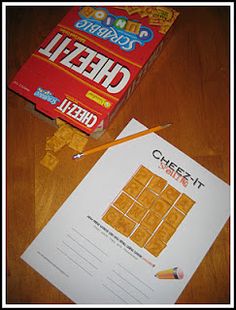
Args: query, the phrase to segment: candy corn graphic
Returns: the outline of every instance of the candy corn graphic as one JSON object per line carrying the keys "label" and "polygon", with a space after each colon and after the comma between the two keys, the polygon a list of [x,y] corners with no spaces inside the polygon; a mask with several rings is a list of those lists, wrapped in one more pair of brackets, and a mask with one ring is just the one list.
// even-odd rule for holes
{"label": "candy corn graphic", "polygon": [[184,275],[183,271],[179,268],[178,267],[174,267],[174,268],[169,269],[157,272],[154,276],[160,279],[183,279]]}

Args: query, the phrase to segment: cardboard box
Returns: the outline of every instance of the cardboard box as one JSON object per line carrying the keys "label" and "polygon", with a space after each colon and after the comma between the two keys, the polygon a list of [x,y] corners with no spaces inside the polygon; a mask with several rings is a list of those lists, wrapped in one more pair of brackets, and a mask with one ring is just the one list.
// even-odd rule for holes
{"label": "cardboard box", "polygon": [[99,7],[86,6],[88,7],[73,7],[47,37],[41,45],[31,56],[21,68],[11,82],[9,87],[35,104],[36,109],[53,119],[60,118],[83,131],[89,134],[105,129],[120,107],[129,96],[160,51],[167,33],[176,19],[179,13],[170,8],[160,7],[126,7],[122,6],[116,7],[109,6]]}

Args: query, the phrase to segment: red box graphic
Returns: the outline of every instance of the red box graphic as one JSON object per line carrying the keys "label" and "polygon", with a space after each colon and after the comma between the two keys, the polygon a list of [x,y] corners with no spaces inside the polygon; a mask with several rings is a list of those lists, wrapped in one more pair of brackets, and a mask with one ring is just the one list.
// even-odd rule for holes
{"label": "red box graphic", "polygon": [[41,45],[31,56],[21,68],[11,82],[9,87],[35,104],[36,109],[53,119],[60,118],[90,135],[97,130],[106,128],[112,118],[123,103],[129,96],[139,82],[141,77],[148,69],[150,65],[159,53],[164,39],[179,13],[172,9],[163,7],[109,7],[88,7],[73,7],[47,37]]}

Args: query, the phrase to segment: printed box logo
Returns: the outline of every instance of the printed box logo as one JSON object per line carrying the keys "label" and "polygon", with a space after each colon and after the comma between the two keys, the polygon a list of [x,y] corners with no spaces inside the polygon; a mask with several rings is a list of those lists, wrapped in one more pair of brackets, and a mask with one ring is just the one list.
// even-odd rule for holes
{"label": "printed box logo", "polygon": [[79,15],[81,18],[81,20],[77,21],[74,26],[75,28],[103,39],[108,40],[112,43],[117,45],[123,50],[128,52],[134,50],[137,44],[142,46],[153,39],[153,34],[152,30],[138,22],[130,20],[123,16],[117,16],[110,14],[108,10],[103,8],[84,7],[79,11]]}
{"label": "printed box logo", "polygon": [[53,105],[54,105],[58,102],[60,102],[60,100],[54,96],[53,95],[49,90],[46,90],[40,87],[39,86],[35,92],[34,91],[34,96],[46,101]]}

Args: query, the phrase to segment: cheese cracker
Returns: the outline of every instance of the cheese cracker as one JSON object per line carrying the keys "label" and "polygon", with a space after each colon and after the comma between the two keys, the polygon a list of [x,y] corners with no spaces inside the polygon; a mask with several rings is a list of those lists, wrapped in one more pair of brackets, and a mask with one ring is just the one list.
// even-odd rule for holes
{"label": "cheese cracker", "polygon": [[130,235],[134,228],[136,224],[131,220],[128,217],[124,216],[118,220],[116,224],[116,230],[120,232],[122,234],[127,237]]}
{"label": "cheese cracker", "polygon": [[166,246],[166,244],[159,239],[154,236],[148,241],[148,242],[145,247],[146,250],[150,252],[150,253],[156,257],[163,251]]}
{"label": "cheese cracker", "polygon": [[55,133],[54,135],[63,139],[68,143],[71,141],[73,133],[73,130],[71,126],[67,125],[62,125]]}
{"label": "cheese cracker", "polygon": [[144,227],[139,226],[134,232],[131,236],[130,239],[134,242],[140,247],[143,247],[147,241],[150,237],[151,235],[148,231],[143,228]]}
{"label": "cheese cracker", "polygon": [[113,203],[114,206],[124,213],[128,210],[133,203],[134,201],[127,195],[123,192],[119,195],[119,196]]}
{"label": "cheese cracker", "polygon": [[88,137],[87,139],[86,137],[81,135],[80,133],[74,132],[72,137],[69,143],[68,144],[69,147],[78,152],[82,152],[84,149],[84,148],[88,141]]}
{"label": "cheese cracker", "polygon": [[156,199],[153,203],[151,207],[151,211],[152,211],[158,215],[159,217],[163,217],[171,207],[171,205],[167,202],[164,200],[160,198]]}
{"label": "cheese cracker", "polygon": [[185,194],[182,194],[175,204],[176,207],[181,211],[186,214],[187,214],[195,203],[195,201],[193,200]]}
{"label": "cheese cracker", "polygon": [[161,194],[161,197],[165,200],[172,205],[173,204],[180,194],[180,192],[175,189],[175,188],[170,185],[168,185]]}
{"label": "cheese cracker", "polygon": [[147,188],[145,188],[143,192],[140,195],[137,200],[139,200],[137,201],[145,207],[148,208],[150,208],[152,204],[157,197],[156,195]]}
{"label": "cheese cracker", "polygon": [[60,136],[53,136],[47,139],[45,149],[47,151],[51,151],[56,153],[57,152],[63,147],[67,144],[66,143],[65,140],[59,137]]}
{"label": "cheese cracker", "polygon": [[128,184],[124,187],[124,191],[134,198],[138,196],[143,189],[143,185],[141,184],[137,181],[135,179],[131,179]]}
{"label": "cheese cracker", "polygon": [[134,180],[135,179],[139,182],[144,185],[150,180],[153,174],[152,173],[152,172],[143,166],[141,166],[138,171],[134,176]]}
{"label": "cheese cracker", "polygon": [[171,225],[164,221],[157,230],[155,234],[156,237],[162,241],[166,243],[167,243],[174,233],[175,231],[175,227],[174,229]]}
{"label": "cheese cracker", "polygon": [[152,233],[154,231],[161,221],[161,218],[159,217],[154,213],[150,211],[149,211],[147,215],[145,216],[141,222],[142,227],[146,229],[150,232]]}
{"label": "cheese cracker", "polygon": [[129,217],[137,223],[139,223],[147,211],[147,209],[139,204],[137,203],[135,203],[130,209],[127,213],[128,218]]}
{"label": "cheese cracker", "polygon": [[177,209],[173,207],[167,215],[165,219],[170,225],[176,229],[180,224],[183,220],[185,216],[182,212],[178,211]]}
{"label": "cheese cracker", "polygon": [[45,167],[52,171],[54,170],[59,161],[52,153],[48,152],[46,152],[45,156],[41,159],[40,164],[41,164]]}
{"label": "cheese cracker", "polygon": [[115,228],[117,223],[119,220],[123,215],[122,213],[113,207],[110,207],[102,218],[103,220],[104,221],[111,226]]}
{"label": "cheese cracker", "polygon": [[160,177],[155,175],[151,180],[149,184],[148,183],[148,188],[149,188],[153,191],[158,194],[163,190],[167,183],[167,181]]}

